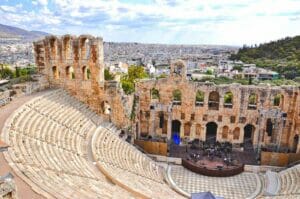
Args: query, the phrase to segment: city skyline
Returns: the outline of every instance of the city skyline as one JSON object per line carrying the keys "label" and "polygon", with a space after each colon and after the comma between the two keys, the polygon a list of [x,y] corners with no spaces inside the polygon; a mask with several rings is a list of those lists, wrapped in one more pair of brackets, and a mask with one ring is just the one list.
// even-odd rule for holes
{"label": "city skyline", "polygon": [[177,44],[207,44],[240,46],[244,44],[251,45],[267,42],[271,40],[275,40],[289,36],[294,36],[299,34],[300,30],[297,30],[300,24],[300,1],[291,0],[287,1],[271,1],[267,0],[263,1],[224,1],[220,2],[202,1],[201,2],[193,0],[186,1],[178,0],[172,1],[164,0],[147,0],[143,1],[133,0],[115,0],[107,2],[102,0],[87,0],[83,1],[77,0],[72,1],[68,0],[36,0],[32,1],[26,0],[20,1],[12,0],[4,0],[0,5],[0,23],[14,26],[30,30],[35,30],[44,31],[53,34],[63,34],[67,32],[71,34],[90,34],[103,37],[105,41]]}

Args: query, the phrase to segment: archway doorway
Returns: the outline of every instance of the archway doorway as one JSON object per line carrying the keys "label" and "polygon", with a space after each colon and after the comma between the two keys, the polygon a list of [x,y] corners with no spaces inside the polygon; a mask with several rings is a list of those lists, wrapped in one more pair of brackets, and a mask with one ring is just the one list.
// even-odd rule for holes
{"label": "archway doorway", "polygon": [[216,123],[214,122],[210,122],[206,124],[206,141],[211,142],[209,143],[214,143],[216,141],[217,131],[217,127],[218,127]]}
{"label": "archway doorway", "polygon": [[297,152],[297,148],[299,141],[299,135],[295,135],[293,141],[293,152],[296,153]]}
{"label": "archway doorway", "polygon": [[175,144],[179,145],[180,143],[180,134],[181,122],[177,120],[173,120],[172,123],[172,140]]}
{"label": "archway doorway", "polygon": [[252,141],[254,136],[255,126],[251,124],[247,124],[244,128],[244,150],[251,149],[253,149],[253,143]]}

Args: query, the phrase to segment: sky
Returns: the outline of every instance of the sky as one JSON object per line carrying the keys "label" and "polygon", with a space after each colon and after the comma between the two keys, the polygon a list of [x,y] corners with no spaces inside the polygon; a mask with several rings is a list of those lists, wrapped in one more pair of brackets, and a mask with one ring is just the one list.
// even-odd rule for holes
{"label": "sky", "polygon": [[300,0],[31,0],[0,0],[0,23],[30,30],[37,30],[59,35],[68,34],[80,35],[81,34],[90,34],[96,36],[101,36],[105,41],[126,42],[161,43],[174,44],[205,44],[228,45],[240,46],[244,44],[251,45],[262,43],[290,36],[300,35]]}

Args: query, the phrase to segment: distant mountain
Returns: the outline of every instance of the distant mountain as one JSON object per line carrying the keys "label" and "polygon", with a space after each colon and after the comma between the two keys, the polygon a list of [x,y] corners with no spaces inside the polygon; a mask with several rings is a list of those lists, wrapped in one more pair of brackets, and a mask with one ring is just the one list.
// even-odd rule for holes
{"label": "distant mountain", "polygon": [[275,41],[271,41],[271,42],[253,46],[242,46],[236,54],[232,54],[230,58],[233,60],[240,60],[246,63],[254,63],[258,66],[268,68],[276,71],[283,75],[287,78],[292,79],[296,77],[296,76],[300,77],[300,36],[296,36],[292,37],[288,37]]}
{"label": "distant mountain", "polygon": [[8,39],[12,39],[25,40],[29,41],[36,40],[50,34],[40,31],[29,31],[19,28],[11,26],[0,24],[0,40],[1,38]]}

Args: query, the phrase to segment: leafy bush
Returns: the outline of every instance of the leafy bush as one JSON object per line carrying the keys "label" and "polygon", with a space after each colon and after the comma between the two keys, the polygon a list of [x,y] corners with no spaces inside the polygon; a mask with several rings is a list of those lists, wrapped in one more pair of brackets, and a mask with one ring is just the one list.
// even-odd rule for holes
{"label": "leafy bush", "polygon": [[114,75],[110,73],[108,69],[105,69],[104,72],[104,76],[105,80],[114,80],[115,76]]}
{"label": "leafy bush", "polygon": [[128,68],[128,74],[124,75],[121,79],[122,88],[126,94],[130,94],[134,92],[135,90],[135,82],[140,79],[147,78],[148,76],[143,67],[141,66],[137,66],[133,65]]}

